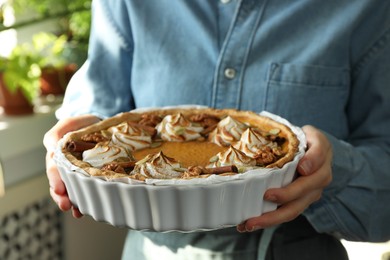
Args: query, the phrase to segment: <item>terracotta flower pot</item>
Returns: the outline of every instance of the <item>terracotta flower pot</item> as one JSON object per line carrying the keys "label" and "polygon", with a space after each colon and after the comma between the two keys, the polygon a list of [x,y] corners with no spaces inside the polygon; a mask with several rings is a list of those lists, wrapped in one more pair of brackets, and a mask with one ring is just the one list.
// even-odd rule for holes
{"label": "terracotta flower pot", "polygon": [[45,96],[46,95],[64,95],[66,87],[74,73],[75,73],[78,67],[74,64],[70,64],[62,69],[50,68],[46,68],[42,69],[41,80],[40,78],[41,90],[41,95]]}
{"label": "terracotta flower pot", "polygon": [[7,88],[3,79],[3,75],[4,74],[0,73],[0,106],[3,107],[4,113],[7,115],[23,115],[30,114],[34,113],[33,106],[25,97],[20,89],[18,89],[15,93],[11,93]]}

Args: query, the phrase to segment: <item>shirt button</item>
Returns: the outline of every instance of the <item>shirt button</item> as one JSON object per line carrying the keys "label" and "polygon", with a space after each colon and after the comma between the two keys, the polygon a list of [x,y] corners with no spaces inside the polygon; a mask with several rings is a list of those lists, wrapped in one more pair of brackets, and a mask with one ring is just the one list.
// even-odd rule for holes
{"label": "shirt button", "polygon": [[231,79],[235,78],[236,74],[236,70],[231,68],[226,68],[224,72],[225,77],[229,79]]}
{"label": "shirt button", "polygon": [[221,0],[219,1],[223,4],[227,4],[231,2],[231,0]]}

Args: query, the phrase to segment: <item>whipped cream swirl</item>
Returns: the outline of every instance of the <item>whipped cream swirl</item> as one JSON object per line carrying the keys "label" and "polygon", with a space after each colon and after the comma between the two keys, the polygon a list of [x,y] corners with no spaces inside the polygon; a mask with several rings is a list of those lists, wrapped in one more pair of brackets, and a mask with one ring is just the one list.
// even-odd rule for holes
{"label": "whipped cream swirl", "polygon": [[233,145],[235,146],[233,147],[243,152],[247,155],[251,157],[255,157],[262,151],[262,147],[267,146],[271,148],[277,147],[276,143],[268,140],[255,130],[251,128],[247,128],[249,129],[245,130],[240,139],[240,141]]}
{"label": "whipped cream swirl", "polygon": [[220,121],[215,129],[210,133],[209,138],[210,141],[215,143],[221,146],[227,146],[232,144],[240,139],[242,134],[248,127],[248,126],[243,123],[240,122],[229,116],[227,116],[227,117]]}
{"label": "whipped cream swirl", "polygon": [[161,122],[156,126],[156,128],[161,138],[165,141],[186,141],[195,140],[201,137],[201,133],[204,128],[193,123],[188,120],[180,113],[177,114],[165,116]]}
{"label": "whipped cream swirl", "polygon": [[83,152],[82,156],[83,161],[87,162],[88,163],[92,166],[96,168],[101,168],[104,164],[109,163],[120,158],[126,158],[131,157],[126,150],[122,147],[109,145],[108,143],[98,143],[94,148],[87,150]]}
{"label": "whipped cream swirl", "polygon": [[182,167],[179,162],[172,158],[166,156],[161,152],[147,155],[145,158],[137,162],[135,167],[131,174],[134,175],[138,174],[146,178],[163,179],[168,179],[177,178],[181,176],[182,172],[178,170]]}
{"label": "whipped cream swirl", "polygon": [[150,147],[152,140],[152,136],[148,132],[144,131],[137,126],[131,125],[125,122],[115,126],[108,129],[112,133],[111,142],[115,145],[123,147],[131,152],[132,151],[139,150],[145,148]]}
{"label": "whipped cream swirl", "polygon": [[215,158],[214,162],[208,165],[208,169],[209,168],[234,165],[240,169],[241,168],[255,167],[256,165],[256,161],[255,159],[248,156],[244,153],[237,149],[232,146],[230,146],[225,152],[221,152],[217,154],[214,158]]}

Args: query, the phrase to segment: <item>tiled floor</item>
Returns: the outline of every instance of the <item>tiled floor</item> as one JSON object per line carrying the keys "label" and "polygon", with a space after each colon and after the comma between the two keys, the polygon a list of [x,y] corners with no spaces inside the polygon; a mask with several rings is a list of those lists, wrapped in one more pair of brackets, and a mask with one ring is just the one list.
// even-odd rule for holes
{"label": "tiled floor", "polygon": [[0,259],[29,259],[54,260],[62,258],[61,223],[59,210],[47,199],[36,202],[26,207],[3,216],[0,220]]}

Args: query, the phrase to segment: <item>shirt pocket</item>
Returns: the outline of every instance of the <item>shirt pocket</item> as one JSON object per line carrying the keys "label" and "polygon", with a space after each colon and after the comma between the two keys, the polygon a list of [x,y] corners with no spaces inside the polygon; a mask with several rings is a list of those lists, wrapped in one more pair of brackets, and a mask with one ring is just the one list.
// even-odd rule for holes
{"label": "shirt pocket", "polygon": [[340,67],[328,67],[297,64],[275,63],[271,63],[268,70],[267,79],[267,88],[265,102],[265,109],[269,111],[280,115],[287,118],[298,125],[311,124],[338,136],[345,132],[347,125],[345,110],[348,101],[349,83],[349,73],[348,69]]}

